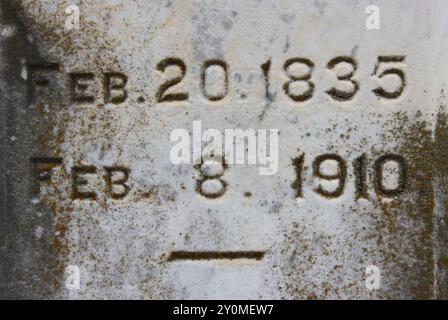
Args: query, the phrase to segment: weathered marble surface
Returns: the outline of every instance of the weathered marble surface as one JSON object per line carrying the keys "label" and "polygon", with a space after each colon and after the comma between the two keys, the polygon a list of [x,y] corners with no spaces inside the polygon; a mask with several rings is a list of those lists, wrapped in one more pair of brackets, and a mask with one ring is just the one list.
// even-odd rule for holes
{"label": "weathered marble surface", "polygon": [[[374,1],[380,10],[380,30],[368,30],[365,25],[367,1],[181,1],[113,0],[89,1],[0,1],[0,127],[1,131],[0,298],[74,298],[189,299],[265,298],[284,299],[329,298],[448,298],[447,156],[446,87],[448,59],[447,1]],[[195,165],[173,165],[170,161],[170,132],[177,128],[191,129],[193,121],[200,120],[203,128],[279,128],[279,169],[275,175],[260,176],[255,165],[230,165],[224,170],[225,194],[213,199],[205,197],[196,188],[202,174]],[[322,154],[337,154],[344,159],[347,169],[342,195],[330,199],[314,191],[322,181],[313,176],[312,161]],[[374,161],[384,155],[397,154],[406,160],[406,187],[395,195],[384,195],[375,188]],[[292,101],[282,87],[289,80],[283,68],[286,60],[299,57],[313,63],[311,79],[315,89],[306,101]],[[185,77],[171,92],[188,92],[188,101],[156,102],[156,94],[164,79],[156,64],[168,57],[180,58],[186,67]],[[207,101],[200,86],[203,63],[216,58],[227,63],[228,92],[221,101]],[[360,89],[346,101],[335,100],[326,91],[339,83],[341,91],[351,91],[354,87],[337,81],[335,72],[326,64],[337,56],[350,57],[357,67],[353,77]],[[403,61],[392,64],[406,74],[403,91],[396,97],[383,98],[371,91],[381,86],[391,93],[401,85],[397,75],[379,79],[374,70],[380,56],[403,56]],[[170,260],[173,251],[249,251],[265,253],[258,259]],[[113,166],[128,167],[130,192],[122,199],[114,199],[106,193],[105,168]],[[126,74],[128,98],[122,103],[104,103],[104,74],[112,72]],[[97,199],[73,199],[73,167],[93,165],[97,173],[89,180]],[[92,73],[93,102],[73,102],[69,73]],[[36,182],[34,158],[60,158],[63,163],[54,167],[49,181]],[[354,160],[364,154],[368,160],[364,198],[357,199]],[[29,66],[56,63],[59,70],[43,73],[51,82],[37,87]],[[65,7],[76,3],[80,9],[80,30],[65,30]],[[375,265],[381,269],[381,287],[376,291],[365,287],[365,267]],[[70,265],[80,267],[80,290],[66,289],[64,269]],[[304,153],[302,193],[297,190],[297,160]],[[261,65],[270,60],[268,95]],[[308,87],[302,80],[297,90],[302,94]],[[350,64],[345,64],[339,72],[350,72]],[[307,72],[303,63],[297,72]]]}

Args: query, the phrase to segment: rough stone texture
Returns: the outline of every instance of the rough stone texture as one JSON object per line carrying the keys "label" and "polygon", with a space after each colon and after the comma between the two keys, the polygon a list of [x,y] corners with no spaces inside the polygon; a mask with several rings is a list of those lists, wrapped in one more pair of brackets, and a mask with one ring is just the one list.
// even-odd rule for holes
{"label": "rough stone texture", "polygon": [[[381,12],[381,30],[367,30],[365,9],[372,1],[146,1],[105,0],[99,1],[8,1],[0,1],[0,83],[1,131],[0,298],[130,298],[134,299],[203,298],[207,299],[246,298],[302,299],[311,298],[448,298],[447,154],[446,77],[448,63],[446,1],[375,1]],[[169,135],[174,128],[192,129],[193,120],[202,120],[202,128],[279,128],[279,171],[273,176],[260,176],[255,165],[227,165],[224,171],[225,194],[212,199],[199,194],[200,166],[171,164]],[[313,191],[323,182],[313,177],[313,159],[324,154],[337,154],[345,160],[348,175],[341,196],[329,199]],[[406,161],[406,188],[397,195],[386,196],[374,188],[374,161],[385,154],[401,155]],[[283,67],[286,60],[297,57],[309,59],[314,64],[311,80],[315,86],[311,99],[299,103],[290,99],[282,88],[288,80]],[[156,102],[157,91],[164,80],[156,65],[168,56],[181,59],[186,67],[185,78],[169,92],[189,92],[188,102]],[[326,64],[337,56],[351,57],[358,67],[353,76],[360,88],[349,101],[335,101],[326,91],[337,84],[335,74]],[[229,90],[221,101],[207,101],[201,88],[201,68],[206,60],[221,59],[227,63]],[[399,98],[381,99],[371,91],[381,85],[393,91],[398,78],[382,80],[373,75],[378,56],[406,56],[397,66],[406,73],[405,87]],[[96,201],[72,199],[73,166],[94,165],[98,173],[88,181],[98,195]],[[123,199],[113,199],[106,194],[105,167],[118,166],[129,168],[130,193]],[[88,103],[74,103],[71,99],[69,72],[93,73],[96,100]],[[128,97],[124,103],[103,103],[103,73],[116,72],[126,74]],[[32,158],[59,157],[64,162],[53,169],[50,182],[41,183],[37,191]],[[51,81],[36,93],[27,64],[58,63],[59,71],[45,74]],[[356,199],[354,160],[363,154],[367,156],[367,199]],[[64,269],[70,264],[81,268],[81,289],[69,291],[64,285]],[[81,11],[80,30],[65,31],[66,6],[77,3]],[[381,288],[373,291],[365,287],[365,267],[373,264],[381,269]],[[171,252],[218,252],[213,260],[177,259]],[[222,252],[251,251],[254,258],[238,259],[218,255]],[[271,58],[269,91],[266,95],[262,65]],[[300,198],[296,170],[304,152],[302,194]]]}

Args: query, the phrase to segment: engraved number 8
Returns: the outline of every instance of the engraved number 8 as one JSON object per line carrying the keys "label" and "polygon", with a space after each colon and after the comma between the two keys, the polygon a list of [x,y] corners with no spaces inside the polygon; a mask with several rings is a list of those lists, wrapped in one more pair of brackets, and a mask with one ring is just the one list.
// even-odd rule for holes
{"label": "engraved number 8", "polygon": [[[314,67],[314,65],[312,61],[306,58],[293,58],[287,60],[284,65],[284,70],[290,79],[290,80],[283,85],[283,88],[286,94],[294,101],[298,102],[302,102],[307,100],[311,98],[313,94],[315,85],[310,81],[312,72]],[[291,84],[297,82],[307,82],[308,89],[304,93],[300,94],[294,94],[290,92],[290,88]],[[295,75],[291,73],[290,67],[295,64],[305,64],[308,68],[308,72],[302,75]]]}

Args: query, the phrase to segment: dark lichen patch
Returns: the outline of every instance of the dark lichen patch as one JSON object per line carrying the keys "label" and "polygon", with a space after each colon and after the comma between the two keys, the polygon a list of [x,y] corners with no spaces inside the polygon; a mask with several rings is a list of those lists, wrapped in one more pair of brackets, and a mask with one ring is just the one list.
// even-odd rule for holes
{"label": "dark lichen patch", "polygon": [[435,243],[434,247],[435,273],[435,298],[440,299],[448,299],[448,209],[448,118],[446,106],[442,106],[438,112],[435,130],[435,144],[434,167],[435,179],[434,184],[436,199],[436,208],[434,216],[434,239]]}
{"label": "dark lichen patch", "polygon": [[433,294],[434,264],[433,253],[433,217],[435,196],[432,183],[434,178],[433,167],[434,146],[431,130],[427,122],[422,119],[421,115],[418,111],[415,115],[409,115],[402,113],[397,113],[391,118],[385,121],[385,132],[383,136],[384,146],[373,151],[379,154],[391,144],[393,140],[397,141],[397,147],[395,151],[406,159],[407,167],[407,177],[406,190],[387,202],[378,194],[376,205],[383,213],[376,218],[377,239],[378,249],[383,259],[386,287],[385,298],[416,298],[423,299],[431,298]]}
{"label": "dark lichen patch", "polygon": [[[45,64],[47,59],[35,42],[30,40],[29,35],[30,29],[23,23],[23,13],[15,1],[1,1],[0,6],[1,21],[13,28],[14,32],[7,40],[2,40],[2,56],[0,62],[1,117],[5,137],[14,136],[17,143],[7,146],[1,156],[2,163],[8,170],[2,173],[2,180],[7,182],[4,192],[6,210],[1,209],[1,218],[5,220],[5,232],[1,232],[5,239],[5,252],[1,252],[1,285],[0,296],[7,298],[47,298],[54,297],[61,286],[67,247],[64,243],[66,222],[58,219],[62,216],[66,219],[70,214],[69,209],[55,204],[57,202],[45,201],[50,198],[36,194],[36,189],[33,168],[29,160],[34,157],[58,157],[58,151],[54,148],[64,140],[63,132],[55,132],[59,119],[54,117],[54,104],[57,95],[53,96],[48,105],[50,112],[46,111],[44,105],[36,102],[35,97],[30,90],[30,83],[19,76],[26,64]],[[46,187],[49,193],[55,192],[56,188],[51,178]],[[41,236],[36,236],[36,227],[43,229]],[[33,200],[41,200],[36,204]],[[55,92],[61,91],[57,87]]]}
{"label": "dark lichen patch", "polygon": [[[376,180],[374,161],[386,154],[398,154],[406,160],[406,187],[395,194],[385,194],[370,184],[367,191],[369,197],[361,200],[353,198],[353,203],[346,198],[334,213],[340,220],[341,231],[326,229],[318,231],[316,223],[319,219],[314,212],[308,212],[310,217],[283,228],[284,240],[275,246],[284,258],[277,262],[272,267],[279,281],[284,298],[306,299],[310,297],[319,298],[341,298],[349,296],[396,299],[397,298],[429,299],[441,295],[442,289],[435,295],[434,279],[437,279],[439,288],[446,284],[446,253],[441,244],[445,243],[446,225],[434,219],[436,199],[439,198],[434,189],[434,182],[438,180],[441,185],[440,172],[446,172],[447,163],[444,118],[440,114],[434,140],[433,129],[431,125],[431,114],[424,114],[419,111],[414,113],[410,112],[400,112],[387,115],[369,115],[370,126],[380,127],[377,137],[361,138],[359,144],[347,146],[347,150],[338,147],[338,151],[356,155],[368,151],[367,181],[372,182]],[[381,271],[381,290],[368,291],[365,286],[365,267],[372,264],[377,265]],[[335,124],[328,124],[329,135],[337,128]],[[320,269],[325,269],[324,273],[315,273]],[[440,189],[444,192],[446,183]],[[438,256],[436,251],[438,245]]]}

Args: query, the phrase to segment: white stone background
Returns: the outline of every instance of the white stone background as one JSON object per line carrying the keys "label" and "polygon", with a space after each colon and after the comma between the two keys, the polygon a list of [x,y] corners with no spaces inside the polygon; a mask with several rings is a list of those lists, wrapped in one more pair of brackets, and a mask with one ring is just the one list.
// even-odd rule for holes
{"label": "white stone background", "polygon": [[[120,71],[128,76],[129,99],[121,105],[88,105],[50,106],[52,117],[70,117],[53,130],[64,132],[65,140],[57,149],[64,161],[64,170],[69,173],[72,165],[81,160],[97,166],[120,164],[130,168],[131,193],[124,200],[70,201],[70,182],[60,169],[54,177],[58,190],[49,191],[50,196],[71,208],[63,214],[73,215],[66,236],[70,248],[65,264],[79,266],[81,271],[81,290],[60,290],[57,296],[71,298],[175,298],[182,299],[275,298],[369,298],[410,296],[403,287],[392,287],[399,274],[376,248],[377,234],[373,221],[383,214],[380,204],[396,200],[376,197],[369,182],[370,200],[355,200],[352,161],[365,152],[371,161],[379,154],[396,151],[400,138],[384,140],[382,136],[390,127],[385,119],[400,111],[413,116],[419,109],[430,126],[434,126],[446,69],[446,1],[145,1],[87,1],[21,0],[21,4],[36,39],[48,59],[59,62],[65,72],[88,71],[97,75],[105,71]],[[191,129],[193,120],[201,120],[203,128],[280,128],[278,174],[261,177],[256,166],[230,165],[223,177],[228,184],[227,192],[219,199],[207,199],[196,192],[197,169],[190,165],[171,165],[169,135],[174,128]],[[329,200],[311,191],[316,184],[311,175],[311,162],[316,156],[334,151],[347,160],[349,170],[345,190],[341,197]],[[380,83],[371,74],[379,55],[407,55],[403,68],[408,78],[403,96],[393,100],[380,100],[371,92]],[[315,65],[312,77],[315,87],[313,98],[306,102],[296,103],[287,98],[282,89],[285,77],[282,67],[285,60],[294,57],[308,57]],[[156,103],[154,95],[162,79],[154,66],[168,56],[180,57],[187,65],[186,77],[176,89],[189,91],[188,103]],[[359,63],[355,77],[361,88],[350,102],[335,102],[324,92],[335,84],[334,74],[326,68],[327,61],[339,55],[350,55]],[[223,101],[211,103],[204,98],[200,89],[200,69],[205,59],[225,59],[229,69],[229,93]],[[163,256],[174,250],[266,250],[268,254],[260,261],[190,261],[164,262]],[[296,200],[291,186],[296,176],[290,159],[306,153],[304,199]],[[377,291],[367,290],[364,284],[366,265],[375,264],[382,270],[382,288]],[[65,31],[65,6],[78,3],[81,11],[80,30]],[[276,100],[267,107],[260,65],[272,58],[271,91]],[[381,28],[367,31],[365,7],[376,4],[381,9]],[[137,193],[151,187],[158,190],[151,199],[142,199]],[[416,257],[406,252],[404,235],[402,256],[410,261]],[[348,139],[340,139],[349,127],[353,129]],[[137,103],[138,96],[145,96],[145,104]],[[237,73],[241,75],[241,83],[234,80]],[[242,195],[251,191],[250,199]]]}

